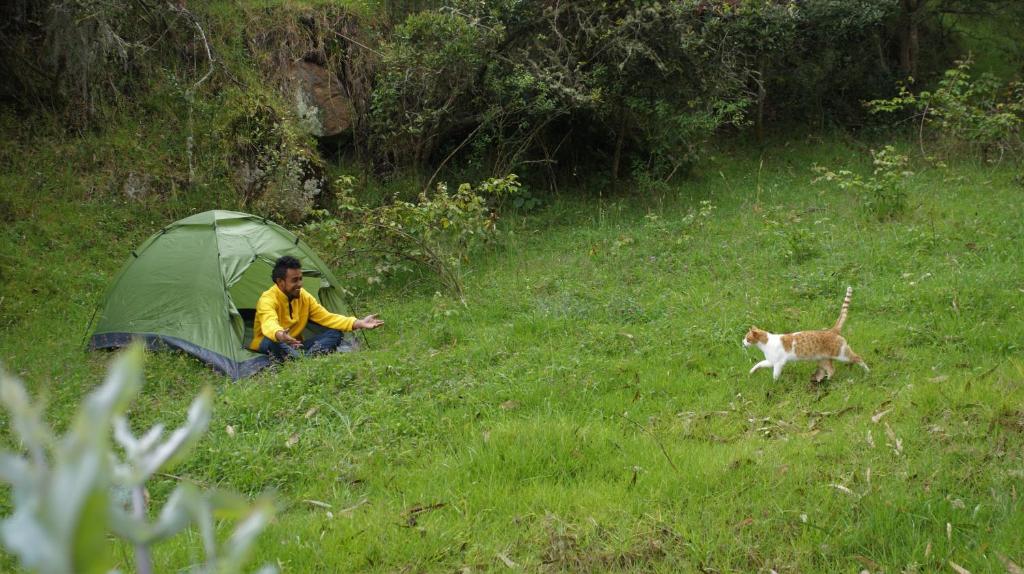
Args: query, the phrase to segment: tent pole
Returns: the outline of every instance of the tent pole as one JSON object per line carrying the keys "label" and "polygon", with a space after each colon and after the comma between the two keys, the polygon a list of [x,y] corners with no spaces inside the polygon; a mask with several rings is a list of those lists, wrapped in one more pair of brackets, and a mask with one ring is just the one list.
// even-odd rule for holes
{"label": "tent pole", "polygon": [[[358,318],[359,313],[356,312],[355,307],[352,303],[351,299],[349,298],[347,289],[339,286],[339,291],[341,292],[342,296],[350,311]],[[370,348],[364,332],[355,332],[354,337],[361,338],[362,342],[366,349],[370,350]]]}
{"label": "tent pole", "polygon": [[87,338],[90,331],[96,315],[98,311],[98,305],[94,306],[94,310],[86,326],[83,334],[81,343],[85,349],[82,350],[88,351],[88,347],[86,343]]}

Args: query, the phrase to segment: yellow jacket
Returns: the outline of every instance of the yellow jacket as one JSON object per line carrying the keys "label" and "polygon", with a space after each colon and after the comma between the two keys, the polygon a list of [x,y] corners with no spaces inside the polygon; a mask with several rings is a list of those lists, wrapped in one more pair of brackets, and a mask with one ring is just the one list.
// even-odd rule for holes
{"label": "yellow jacket", "polygon": [[282,329],[287,330],[291,336],[301,340],[301,334],[310,320],[324,327],[344,331],[351,331],[356,318],[332,313],[318,303],[310,293],[302,288],[298,298],[289,302],[287,295],[274,285],[260,295],[257,305],[254,326],[254,337],[249,347],[256,352],[265,336],[275,341],[276,333]]}

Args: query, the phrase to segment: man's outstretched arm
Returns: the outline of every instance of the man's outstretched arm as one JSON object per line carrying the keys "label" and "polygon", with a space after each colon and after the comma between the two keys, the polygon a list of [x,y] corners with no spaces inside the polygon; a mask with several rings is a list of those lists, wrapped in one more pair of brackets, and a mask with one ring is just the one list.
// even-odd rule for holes
{"label": "man's outstretched arm", "polygon": [[384,322],[378,318],[374,313],[361,319],[357,319],[352,326],[353,330],[362,329],[374,329],[384,324]]}

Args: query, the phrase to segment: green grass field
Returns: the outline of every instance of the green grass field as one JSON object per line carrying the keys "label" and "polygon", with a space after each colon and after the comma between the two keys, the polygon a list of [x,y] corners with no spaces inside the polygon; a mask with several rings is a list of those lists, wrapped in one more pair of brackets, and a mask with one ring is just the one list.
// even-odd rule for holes
{"label": "green grass field", "polygon": [[[150,486],[157,501],[181,479],[275,499],[280,512],[260,540],[254,563],[277,563],[282,572],[450,572],[455,571],[870,572],[1012,571],[1003,560],[1024,565],[1024,312],[1024,192],[1019,167],[960,161],[945,167],[915,164],[906,214],[888,223],[869,218],[856,197],[813,179],[812,164],[870,172],[867,146],[838,139],[722,150],[671,192],[598,197],[581,192],[548,199],[537,213],[503,219],[504,240],[470,262],[464,307],[424,276],[359,290],[355,313],[380,312],[387,326],[366,335],[365,351],[289,364],[233,384],[184,355],[150,353],[143,399],[129,413],[136,428],[182,422],[188,403],[205,384],[218,393],[211,429],[189,460]],[[29,162],[10,150],[5,151],[2,271],[0,361],[49,403],[49,417],[63,427],[83,394],[100,382],[111,355],[83,353],[85,327],[105,287],[130,249],[169,220],[224,203],[214,195],[133,202],[90,188],[90,180],[58,160],[60,153],[88,153],[63,144]],[[773,332],[829,327],[835,319],[847,284],[855,289],[845,336],[873,370],[839,365],[835,379],[816,387],[808,383],[814,364],[790,364],[776,383],[766,370],[747,375],[760,354],[739,344],[751,323]],[[197,557],[197,540],[181,536],[155,549],[159,572],[176,572]],[[131,571],[131,553],[123,548],[116,566]]]}

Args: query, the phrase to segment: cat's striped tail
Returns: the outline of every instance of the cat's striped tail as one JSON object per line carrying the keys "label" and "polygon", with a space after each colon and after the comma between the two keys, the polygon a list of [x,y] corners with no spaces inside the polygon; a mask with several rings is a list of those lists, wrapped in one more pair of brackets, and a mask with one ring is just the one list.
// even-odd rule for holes
{"label": "cat's striped tail", "polygon": [[848,286],[838,319],[831,330],[837,332],[841,330],[847,318],[848,310],[852,296],[852,286]]}

